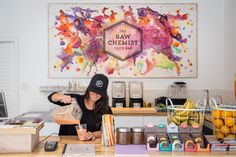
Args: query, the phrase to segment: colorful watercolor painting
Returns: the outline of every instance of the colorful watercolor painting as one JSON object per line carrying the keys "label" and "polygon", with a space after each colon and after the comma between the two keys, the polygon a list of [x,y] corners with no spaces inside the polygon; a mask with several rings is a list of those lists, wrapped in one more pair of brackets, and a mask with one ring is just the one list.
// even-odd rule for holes
{"label": "colorful watercolor painting", "polygon": [[173,78],[178,77],[197,77],[197,4],[193,3],[177,4],[160,4],[157,3],[153,4],[49,4],[49,78],[70,78],[89,77],[97,73],[102,73],[110,77],[141,77],[148,78],[169,77]]}

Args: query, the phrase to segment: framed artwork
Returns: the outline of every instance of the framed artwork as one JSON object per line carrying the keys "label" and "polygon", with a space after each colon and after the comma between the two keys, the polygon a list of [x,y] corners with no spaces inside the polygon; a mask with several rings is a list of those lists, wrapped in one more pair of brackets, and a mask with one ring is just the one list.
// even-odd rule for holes
{"label": "framed artwork", "polygon": [[86,4],[49,4],[48,8],[49,12],[49,25],[48,38],[49,54],[48,58],[49,64],[48,70],[50,78],[73,78],[88,77],[92,76],[96,73],[102,73],[110,77],[119,77],[166,78],[197,77],[197,4],[193,3],[173,3],[133,4]]}

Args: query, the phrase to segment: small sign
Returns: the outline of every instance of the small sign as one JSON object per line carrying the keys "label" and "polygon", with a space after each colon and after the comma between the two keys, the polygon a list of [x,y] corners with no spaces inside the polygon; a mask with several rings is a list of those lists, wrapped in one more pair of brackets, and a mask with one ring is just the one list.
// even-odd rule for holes
{"label": "small sign", "polygon": [[132,25],[125,21],[121,21],[109,27],[104,30],[104,49],[107,53],[120,60],[125,60],[142,52],[142,30],[139,28],[133,25]]}

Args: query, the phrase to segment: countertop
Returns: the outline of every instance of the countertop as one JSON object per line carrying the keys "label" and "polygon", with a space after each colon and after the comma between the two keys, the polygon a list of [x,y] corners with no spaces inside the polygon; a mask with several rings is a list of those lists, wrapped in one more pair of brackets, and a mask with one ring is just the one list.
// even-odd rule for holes
{"label": "countertop", "polygon": [[[14,157],[25,156],[35,157],[44,156],[52,156],[54,157],[61,156],[64,146],[64,145],[69,143],[74,144],[84,143],[89,144],[95,144],[95,155],[98,156],[115,156],[114,151],[115,153],[115,148],[114,146],[108,147],[102,146],[101,143],[101,139],[96,139],[95,141],[79,142],[76,136],[63,136],[62,138],[61,136],[61,141],[59,142],[57,150],[53,152],[45,152],[44,149],[44,145],[46,141],[41,142],[38,147],[35,148],[33,152],[29,153],[8,154],[0,154],[0,156],[16,156]],[[153,153],[149,153],[148,156],[176,156],[181,157],[181,156],[185,157],[200,156],[222,156],[220,157],[229,156],[235,156],[236,154],[236,152],[151,152]],[[47,141],[56,140],[57,140],[58,142],[59,138],[58,136],[55,136],[48,138]],[[40,137],[41,140],[45,138],[46,137]]]}

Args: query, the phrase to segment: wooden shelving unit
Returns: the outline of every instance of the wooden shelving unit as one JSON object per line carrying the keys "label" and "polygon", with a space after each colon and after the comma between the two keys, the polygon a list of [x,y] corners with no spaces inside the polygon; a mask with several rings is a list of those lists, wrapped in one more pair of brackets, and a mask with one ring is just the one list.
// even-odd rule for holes
{"label": "wooden shelving unit", "polygon": [[131,108],[127,107],[125,108],[112,108],[112,111],[115,116],[141,116],[139,115],[146,116],[165,116],[166,114],[166,112],[157,112],[155,108],[149,107],[151,108]]}

